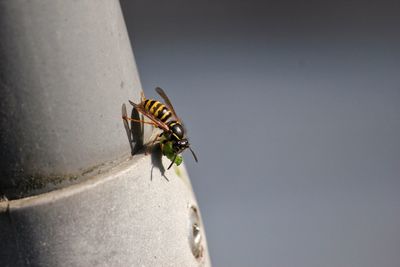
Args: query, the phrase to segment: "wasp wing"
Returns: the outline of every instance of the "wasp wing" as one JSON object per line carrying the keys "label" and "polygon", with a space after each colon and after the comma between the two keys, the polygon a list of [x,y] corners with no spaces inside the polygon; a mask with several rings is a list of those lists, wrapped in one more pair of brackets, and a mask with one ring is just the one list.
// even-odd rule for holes
{"label": "wasp wing", "polygon": [[181,122],[180,118],[177,115],[171,102],[166,94],[162,88],[158,87],[155,88],[155,89],[158,94],[164,99],[165,103],[172,113],[175,118],[180,122]]}
{"label": "wasp wing", "polygon": [[148,118],[153,122],[161,129],[165,131],[169,131],[169,129],[168,125],[158,119],[152,114],[144,109],[143,105],[139,104],[136,104],[129,100],[130,104],[139,112],[141,113]]}

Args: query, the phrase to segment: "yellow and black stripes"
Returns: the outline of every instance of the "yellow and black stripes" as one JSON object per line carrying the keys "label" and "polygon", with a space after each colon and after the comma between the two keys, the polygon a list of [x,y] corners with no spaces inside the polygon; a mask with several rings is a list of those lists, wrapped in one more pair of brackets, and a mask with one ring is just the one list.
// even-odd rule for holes
{"label": "yellow and black stripes", "polygon": [[171,116],[172,114],[171,112],[165,105],[158,101],[151,99],[146,99],[144,102],[143,106],[145,110],[154,115],[156,118],[165,123]]}
{"label": "yellow and black stripes", "polygon": [[172,121],[168,123],[168,125],[171,129],[174,125],[180,124],[176,121]]}

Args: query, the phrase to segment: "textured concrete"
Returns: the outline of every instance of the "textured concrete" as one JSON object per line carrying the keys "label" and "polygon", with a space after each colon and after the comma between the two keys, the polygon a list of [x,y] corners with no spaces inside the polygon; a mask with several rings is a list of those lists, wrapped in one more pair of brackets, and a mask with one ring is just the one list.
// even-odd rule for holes
{"label": "textured concrete", "polygon": [[[0,237],[1,243],[0,266],[175,266],[210,266],[202,222],[197,222],[200,226],[201,236],[200,247],[200,258],[195,258],[192,249],[193,207],[198,211],[196,201],[191,189],[190,182],[183,167],[175,167],[164,174],[168,179],[161,175],[165,170],[160,160],[160,153],[155,153],[151,156],[139,155],[123,163],[104,174],[80,184],[25,199],[0,202]],[[165,167],[169,163],[166,158],[163,163]]]}
{"label": "textured concrete", "polygon": [[86,169],[104,162],[114,160],[125,153],[129,153],[125,132],[121,128],[121,105],[129,99],[139,100],[141,87],[124,21],[118,1],[69,1],[55,0],[33,1],[18,0],[0,2],[0,88],[1,95],[0,108],[0,189],[19,186],[29,180],[36,180],[34,184],[39,184],[48,177],[80,174]]}
{"label": "textured concrete", "polygon": [[132,147],[130,147],[121,116],[128,99],[139,102],[141,86],[118,0],[101,0],[72,1],[54,0],[15,1],[0,1],[0,122],[0,266],[210,266],[203,227],[189,180],[183,167],[165,171],[168,161],[162,163],[161,152],[156,149],[150,155],[138,154],[128,161],[130,151],[136,151],[136,145],[150,136],[150,126],[143,129],[133,124]]}

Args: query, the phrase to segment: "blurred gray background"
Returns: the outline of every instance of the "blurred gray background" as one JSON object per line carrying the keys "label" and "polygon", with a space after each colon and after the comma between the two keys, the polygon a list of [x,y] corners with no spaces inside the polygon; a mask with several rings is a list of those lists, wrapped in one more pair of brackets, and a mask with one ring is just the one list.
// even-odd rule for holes
{"label": "blurred gray background", "polygon": [[297,267],[344,266],[400,266],[400,1],[227,1],[141,1],[121,0],[122,5],[145,93],[149,97],[157,97],[153,87],[162,86],[167,92],[188,129],[192,145],[199,158],[197,165],[187,152],[185,159],[200,206],[206,227],[209,247],[214,266],[293,266]]}

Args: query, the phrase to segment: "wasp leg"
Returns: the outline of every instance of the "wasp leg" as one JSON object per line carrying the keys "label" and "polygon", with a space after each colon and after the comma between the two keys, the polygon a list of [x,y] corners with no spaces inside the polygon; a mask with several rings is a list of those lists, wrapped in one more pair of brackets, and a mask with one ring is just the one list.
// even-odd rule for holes
{"label": "wasp leg", "polygon": [[156,137],[155,137],[151,143],[151,146],[154,146],[155,142],[158,140],[158,136]]}
{"label": "wasp leg", "polygon": [[155,137],[151,143],[150,146],[148,146],[145,152],[145,155],[147,155],[147,154],[157,141],[160,141],[158,140],[162,135],[164,133],[161,133],[161,134]]}
{"label": "wasp leg", "polygon": [[[157,124],[156,124],[152,122],[148,122],[141,120],[134,119],[124,116],[123,115],[123,119],[126,121],[132,121],[136,122],[149,124],[153,126],[157,127]],[[148,150],[153,146],[147,146],[145,150],[145,155],[147,155],[149,151]],[[158,136],[153,140],[152,145],[153,145],[158,138]]]}
{"label": "wasp leg", "polygon": [[177,154],[176,153],[171,163],[167,169],[169,170],[175,162],[176,158],[177,158]]}
{"label": "wasp leg", "polygon": [[153,125],[153,126],[157,127],[157,124],[153,122],[149,122],[141,120],[139,120],[131,118],[124,116],[123,115],[123,119],[126,120],[137,122],[147,124]]}
{"label": "wasp leg", "polygon": [[164,133],[160,133],[159,135],[155,137],[151,144],[152,147],[157,140],[158,142],[159,137],[160,139]]}

